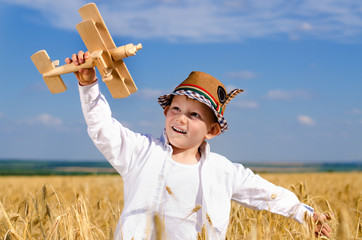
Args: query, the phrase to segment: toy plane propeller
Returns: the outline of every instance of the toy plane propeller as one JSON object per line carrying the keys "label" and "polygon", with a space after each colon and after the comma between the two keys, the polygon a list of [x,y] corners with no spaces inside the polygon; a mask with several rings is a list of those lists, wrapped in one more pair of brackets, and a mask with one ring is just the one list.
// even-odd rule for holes
{"label": "toy plane propeller", "polygon": [[52,62],[45,50],[41,50],[32,55],[31,58],[37,69],[43,76],[43,78],[52,94],[64,92],[67,88],[60,76],[61,75],[78,71],[82,68],[87,68],[96,67],[101,75],[103,80],[107,86],[113,98],[121,98],[126,97],[138,90],[123,60],[125,58],[135,55],[138,50],[142,49],[142,45],[128,44],[117,48],[100,14],[97,7],[94,3],[90,3],[78,9],[83,21],[75,26],[76,27],[86,47],[91,54],[89,59],[84,63],[78,66],[71,64],[66,64],[58,67],[59,61]]}

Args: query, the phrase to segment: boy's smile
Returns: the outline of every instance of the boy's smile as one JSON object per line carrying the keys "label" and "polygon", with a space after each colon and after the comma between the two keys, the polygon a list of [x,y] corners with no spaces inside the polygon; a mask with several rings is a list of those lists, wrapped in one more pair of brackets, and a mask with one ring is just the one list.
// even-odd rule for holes
{"label": "boy's smile", "polygon": [[182,134],[186,134],[187,132],[178,128],[173,126],[172,129],[177,132]]}
{"label": "boy's smile", "polygon": [[215,135],[219,134],[218,129],[219,124],[213,121],[214,115],[211,109],[204,104],[196,100],[191,99],[183,95],[174,95],[171,105],[165,108],[165,114],[166,118],[165,123],[165,128],[168,139],[176,154],[181,152],[190,154],[190,156],[194,156],[198,151],[198,149],[205,139],[210,139]]}

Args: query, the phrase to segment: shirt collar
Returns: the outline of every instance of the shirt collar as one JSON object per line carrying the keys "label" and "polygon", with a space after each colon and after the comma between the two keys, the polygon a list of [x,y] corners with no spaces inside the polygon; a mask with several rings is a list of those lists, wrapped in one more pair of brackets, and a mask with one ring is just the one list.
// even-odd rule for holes
{"label": "shirt collar", "polygon": [[163,131],[160,140],[161,138],[161,142],[165,148],[168,148],[169,145],[170,147],[168,139],[165,128]]}
{"label": "shirt collar", "polygon": [[208,142],[204,141],[199,148],[201,153],[201,157],[200,161],[203,161],[207,159],[209,155],[210,151],[210,144],[209,146]]}

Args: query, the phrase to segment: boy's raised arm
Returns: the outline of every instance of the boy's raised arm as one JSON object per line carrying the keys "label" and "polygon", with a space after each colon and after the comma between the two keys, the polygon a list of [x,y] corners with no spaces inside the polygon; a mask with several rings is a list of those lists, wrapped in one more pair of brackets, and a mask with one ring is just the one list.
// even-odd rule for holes
{"label": "boy's raised arm", "polygon": [[[96,75],[95,68],[86,68],[84,69],[80,69],[75,75],[79,83],[79,90],[83,114],[88,127],[88,134],[96,146],[99,150],[116,170],[123,176],[127,174],[129,169],[133,166],[133,154],[139,153],[135,150],[137,147],[137,143],[143,141],[139,134],[136,134],[129,130],[123,127],[121,123],[112,118],[112,113],[108,103],[103,95],[100,93]],[[90,57],[89,52],[78,51],[78,54],[73,54],[71,58],[66,58],[65,61],[68,64],[74,64],[78,66],[86,61]]]}

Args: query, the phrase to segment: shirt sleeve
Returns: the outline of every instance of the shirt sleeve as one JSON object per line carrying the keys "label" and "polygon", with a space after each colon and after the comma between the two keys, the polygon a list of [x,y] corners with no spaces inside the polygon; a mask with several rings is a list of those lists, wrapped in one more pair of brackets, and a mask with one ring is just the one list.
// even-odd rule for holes
{"label": "shirt sleeve", "polygon": [[242,205],[255,210],[265,210],[288,217],[292,218],[300,223],[304,222],[305,213],[312,215],[314,211],[311,207],[300,202],[294,193],[282,187],[273,184],[259,176],[253,173],[250,169],[246,169],[240,164],[235,163],[234,166],[234,186],[232,199]]}
{"label": "shirt sleeve", "polygon": [[138,150],[144,144],[147,139],[140,134],[132,132],[132,131],[122,126],[122,124],[112,117],[111,110],[108,103],[105,98],[100,92],[98,83],[97,82],[87,86],[79,86],[79,90],[82,109],[84,117],[88,127],[88,134],[98,149],[116,170],[124,177],[134,165],[137,158]]}

